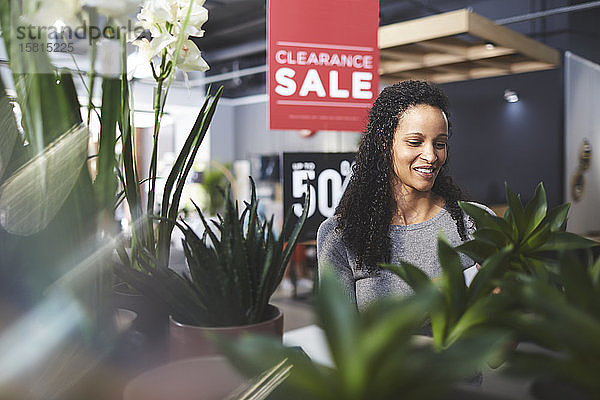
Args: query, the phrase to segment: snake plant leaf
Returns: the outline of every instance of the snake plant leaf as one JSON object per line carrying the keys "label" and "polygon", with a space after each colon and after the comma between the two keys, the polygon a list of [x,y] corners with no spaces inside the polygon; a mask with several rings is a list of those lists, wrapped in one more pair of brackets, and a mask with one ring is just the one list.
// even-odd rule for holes
{"label": "snake plant leaf", "polygon": [[[286,265],[290,258],[294,249],[302,228],[307,218],[310,207],[310,202],[317,200],[310,197],[310,191],[306,193],[306,194],[303,206],[303,211],[294,228],[289,237],[289,242],[286,247],[283,260]],[[292,221],[292,212],[288,212],[288,217],[284,222],[282,234],[289,230],[289,225]],[[293,246],[289,245],[293,244]]]}
{"label": "snake plant leaf", "polygon": [[600,245],[596,242],[573,233],[567,232],[558,232],[552,232],[546,242],[537,248],[537,252],[582,249],[594,247]]}
{"label": "snake plant leaf", "polygon": [[3,184],[0,189],[0,223],[5,230],[11,233],[24,236],[36,233],[44,229],[55,216],[69,195],[79,177],[81,169],[87,158],[88,129],[82,125],[71,128],[43,151],[15,172]]}
{"label": "snake plant leaf", "polygon": [[495,254],[485,260],[469,286],[467,290],[468,301],[471,305],[473,304],[483,297],[488,295],[494,287],[494,279],[501,277],[503,273],[507,270],[508,264],[512,251],[512,246],[508,246],[503,248]]}
{"label": "snake plant leaf", "polygon": [[442,291],[445,297],[448,309],[448,320],[449,325],[453,325],[464,312],[467,305],[467,289],[463,272],[464,268],[457,252],[449,243],[441,231],[438,237],[438,257],[443,272],[441,278]]}
{"label": "snake plant leaf", "polygon": [[432,284],[432,282],[428,276],[419,268],[407,262],[401,261],[400,265],[388,264],[379,264],[379,266],[392,272],[403,280],[416,292],[428,289]]}
{"label": "snake plant leaf", "polygon": [[506,189],[506,196],[511,216],[517,231],[519,235],[517,236],[520,238],[524,237],[527,227],[527,222],[525,212],[519,195],[513,193],[509,186],[507,182],[505,183]]}
{"label": "snake plant leaf", "polygon": [[533,197],[525,207],[525,216],[527,220],[526,228],[523,236],[525,237],[535,229],[543,220],[547,213],[547,198],[543,183],[541,181],[536,188],[535,193]]}
{"label": "snake plant leaf", "polygon": [[552,232],[563,231],[565,230],[567,221],[567,217],[570,206],[570,203],[565,203],[556,207],[549,211],[546,217],[547,222],[550,224]]}

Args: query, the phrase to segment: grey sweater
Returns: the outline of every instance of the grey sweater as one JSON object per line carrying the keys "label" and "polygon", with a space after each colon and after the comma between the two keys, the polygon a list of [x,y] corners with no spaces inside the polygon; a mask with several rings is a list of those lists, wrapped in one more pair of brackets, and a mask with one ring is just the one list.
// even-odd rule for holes
{"label": "grey sweater", "polygon": [[[320,226],[317,235],[317,251],[319,271],[326,265],[332,267],[342,284],[349,297],[357,306],[359,310],[363,310],[366,306],[378,298],[390,295],[406,295],[412,292],[409,286],[402,280],[390,271],[378,269],[370,273],[363,269],[357,269],[354,256],[342,241],[341,232],[336,231],[337,217],[327,218]],[[458,233],[456,224],[447,210],[443,208],[440,212],[430,219],[424,222],[410,225],[390,225],[389,233],[391,241],[391,263],[397,263],[401,260],[411,263],[424,271],[429,277],[434,278],[440,276],[441,270],[437,254],[437,244],[438,232],[442,232],[452,246],[460,245],[462,241]],[[475,265],[471,259],[461,254],[461,260],[465,269]],[[466,226],[472,234],[470,227],[474,224],[466,217]],[[491,210],[484,206],[474,203],[489,212],[493,214]]]}

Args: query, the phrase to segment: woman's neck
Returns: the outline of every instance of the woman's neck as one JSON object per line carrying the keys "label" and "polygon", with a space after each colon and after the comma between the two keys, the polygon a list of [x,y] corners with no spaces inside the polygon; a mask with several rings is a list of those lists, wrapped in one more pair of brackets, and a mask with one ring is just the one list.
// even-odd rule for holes
{"label": "woman's neck", "polygon": [[391,225],[409,225],[423,222],[429,220],[439,212],[444,205],[444,201],[442,197],[430,191],[426,192],[421,192],[414,190],[409,191],[403,191],[403,193],[397,193],[395,197],[396,203],[396,211],[392,217]]}

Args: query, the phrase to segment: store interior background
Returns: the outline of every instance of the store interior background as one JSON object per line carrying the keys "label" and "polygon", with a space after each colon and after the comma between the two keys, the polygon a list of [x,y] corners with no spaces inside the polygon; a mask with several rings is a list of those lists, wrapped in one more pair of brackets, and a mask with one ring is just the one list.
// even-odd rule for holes
{"label": "store interior background", "polygon": [[[454,179],[472,199],[490,206],[501,206],[505,201],[505,182],[526,201],[531,198],[538,183],[544,182],[550,207],[572,200],[569,193],[582,138],[589,138],[593,146],[591,169],[585,173],[586,187],[583,199],[572,205],[568,229],[600,238],[600,163],[596,154],[600,152],[600,1],[538,0],[380,0],[380,26],[465,8],[493,21],[563,8],[563,13],[504,25],[507,27],[569,55],[562,58],[561,67],[542,71],[452,82],[439,84],[449,97],[453,130],[450,146],[450,172]],[[223,165],[231,163],[237,179],[239,199],[249,196],[249,187],[246,177],[250,174],[256,181],[264,215],[275,214],[276,225],[283,220],[282,183],[275,161],[285,152],[355,152],[361,137],[361,132],[317,131],[307,137],[306,132],[270,130],[268,118],[266,0],[205,0],[210,16],[204,27],[206,36],[195,40],[210,68],[206,73],[189,73],[191,87],[187,87],[182,76],[178,75],[170,90],[161,131],[159,169],[166,172],[193,124],[210,84],[213,90],[222,85],[224,90],[208,134],[197,157],[198,168],[217,163]],[[152,135],[154,79],[139,63],[132,84],[135,100],[136,132],[143,171],[147,170]],[[296,288],[277,291],[272,302],[285,313],[284,328],[285,332],[316,323],[311,304],[311,289],[300,291]],[[314,275],[316,254],[314,242],[298,246],[302,254],[294,258],[301,267],[295,270],[297,279]],[[171,268],[180,271],[186,267],[176,230],[174,234]],[[511,104],[503,98],[506,88],[518,92],[519,101]],[[12,82],[6,63],[0,62],[0,72],[4,82]],[[74,79],[84,108],[87,101],[80,79]],[[82,50],[76,57],[84,70],[88,55]],[[199,220],[192,215],[188,221],[195,228],[201,227]],[[130,64],[136,63],[135,47],[131,46]],[[586,4],[591,7],[571,12],[568,8]],[[488,381],[487,385],[502,385],[504,381]],[[8,59],[0,45],[0,60]],[[199,179],[200,174],[192,174],[192,178]]]}
{"label": "store interior background", "polygon": [[[160,164],[166,168],[192,126],[209,84],[215,87],[224,86],[223,94],[208,135],[197,158],[199,165],[210,160],[223,164],[236,162],[236,175],[243,177],[251,174],[257,183],[265,214],[275,214],[277,222],[282,220],[283,208],[279,174],[265,174],[265,161],[271,162],[283,152],[355,152],[361,136],[359,132],[318,131],[308,137],[299,131],[268,130],[266,1],[262,0],[207,0],[205,4],[210,16],[205,26],[205,36],[195,40],[211,68],[205,73],[190,73],[191,88],[187,87],[180,75],[170,91],[161,135]],[[544,181],[551,207],[568,200],[569,182],[572,173],[566,165],[568,141],[565,131],[565,63],[561,67],[549,70],[440,84],[450,97],[454,137],[450,141],[450,170],[455,180],[473,200],[490,205],[505,203],[505,182],[526,201],[531,197],[537,184]],[[562,52],[567,51],[600,65],[600,1],[534,0],[380,0],[380,26],[465,8],[499,23],[506,18],[565,8],[563,13],[504,25]],[[141,67],[135,71],[133,84],[136,114],[142,153],[151,146],[152,106],[154,82],[148,70]],[[587,173],[586,201],[600,200],[599,172]],[[600,231],[600,219],[584,215],[591,225],[585,227],[586,232]],[[520,101],[509,104],[503,97],[505,89],[517,91]],[[587,133],[600,142],[600,123]],[[569,12],[568,7],[589,4],[588,9]],[[248,185],[241,183],[241,197],[248,195]],[[593,85],[583,85],[580,90],[592,90]],[[4,64],[0,71],[7,75],[8,70]],[[80,64],[85,65],[85,55],[81,55]],[[594,114],[593,104],[588,113]]]}
{"label": "store interior background", "polygon": [[[441,84],[450,97],[454,131],[450,147],[450,168],[455,179],[474,200],[493,205],[503,203],[505,181],[526,200],[530,198],[537,183],[544,181],[551,207],[565,201],[564,128],[564,69],[560,68],[550,70]],[[206,85],[224,86],[224,94],[200,157],[224,163],[248,159],[252,176],[258,181],[265,201],[274,199],[273,212],[282,212],[274,181],[260,181],[260,156],[276,156],[283,152],[355,152],[361,133],[320,131],[309,137],[304,137],[297,131],[272,131],[268,129],[266,74],[266,4],[259,0],[206,0],[211,17],[205,27],[206,35],[197,42],[211,68],[205,75],[199,74],[193,77],[190,92],[180,81],[170,94],[168,109],[174,136],[163,141],[163,152],[169,152],[169,144],[176,148],[193,122],[193,113],[188,112],[201,104]],[[600,6],[506,25],[510,28],[561,51],[569,51],[595,63],[600,63]],[[467,7],[492,21],[564,7],[597,2],[534,0],[465,0],[459,1],[413,0],[409,1],[380,0],[380,26]],[[138,99],[149,99],[147,104],[137,100],[136,108],[150,110],[152,80],[142,78],[135,81],[134,88]],[[502,96],[506,88],[514,90],[519,94],[520,102],[508,104]]]}
{"label": "store interior background", "polygon": [[[275,214],[277,222],[282,220],[283,208],[279,173],[265,174],[265,161],[271,162],[285,152],[355,152],[361,135],[357,132],[318,131],[308,137],[297,131],[269,130],[266,67],[266,3],[261,0],[207,0],[210,17],[205,27],[205,36],[196,41],[211,69],[192,77],[192,87],[189,91],[181,80],[171,92],[167,111],[172,122],[172,139],[163,139],[163,155],[180,145],[193,121],[193,112],[202,102],[207,85],[224,86],[224,97],[220,103],[207,139],[202,146],[200,159],[224,163],[246,160],[238,171],[241,197],[247,196],[248,185],[242,183],[249,172],[256,180],[265,215]],[[566,151],[578,152],[579,143],[569,144],[565,129],[565,62],[557,69],[440,84],[450,97],[454,137],[450,141],[450,171],[456,181],[473,200],[492,206],[505,204],[505,182],[526,201],[530,199],[537,184],[544,181],[550,207],[570,200],[568,193],[572,173],[566,165]],[[600,6],[568,12],[567,7],[600,2],[545,0],[464,0],[460,1],[436,0],[380,0],[380,26],[409,20],[463,8],[467,8],[493,21],[563,8],[563,13],[504,25],[509,28],[563,52],[567,51],[595,63],[600,63]],[[586,201],[588,205],[578,218],[587,223],[573,231],[588,233],[600,230],[600,218],[593,218],[594,206],[589,206],[591,196],[600,202],[600,183],[594,182],[600,173],[587,174]],[[139,109],[151,110],[153,79],[142,78],[133,83]],[[514,104],[504,100],[505,89],[517,91],[520,100]],[[307,262],[314,265],[314,248],[309,247]],[[584,135],[596,135],[596,143],[600,138],[600,127],[597,123],[595,130]],[[593,85],[586,85],[582,90],[592,90]]]}

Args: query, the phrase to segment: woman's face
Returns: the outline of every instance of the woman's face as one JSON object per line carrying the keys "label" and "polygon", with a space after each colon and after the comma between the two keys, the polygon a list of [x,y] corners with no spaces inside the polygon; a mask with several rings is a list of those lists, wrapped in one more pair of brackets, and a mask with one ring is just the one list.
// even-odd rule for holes
{"label": "woman's face", "polygon": [[410,107],[400,116],[398,125],[395,132],[393,142],[393,166],[397,181],[401,185],[401,189],[410,191],[415,190],[422,192],[430,191],[439,172],[447,157],[448,123],[446,116],[441,109],[428,105],[418,105]]}

